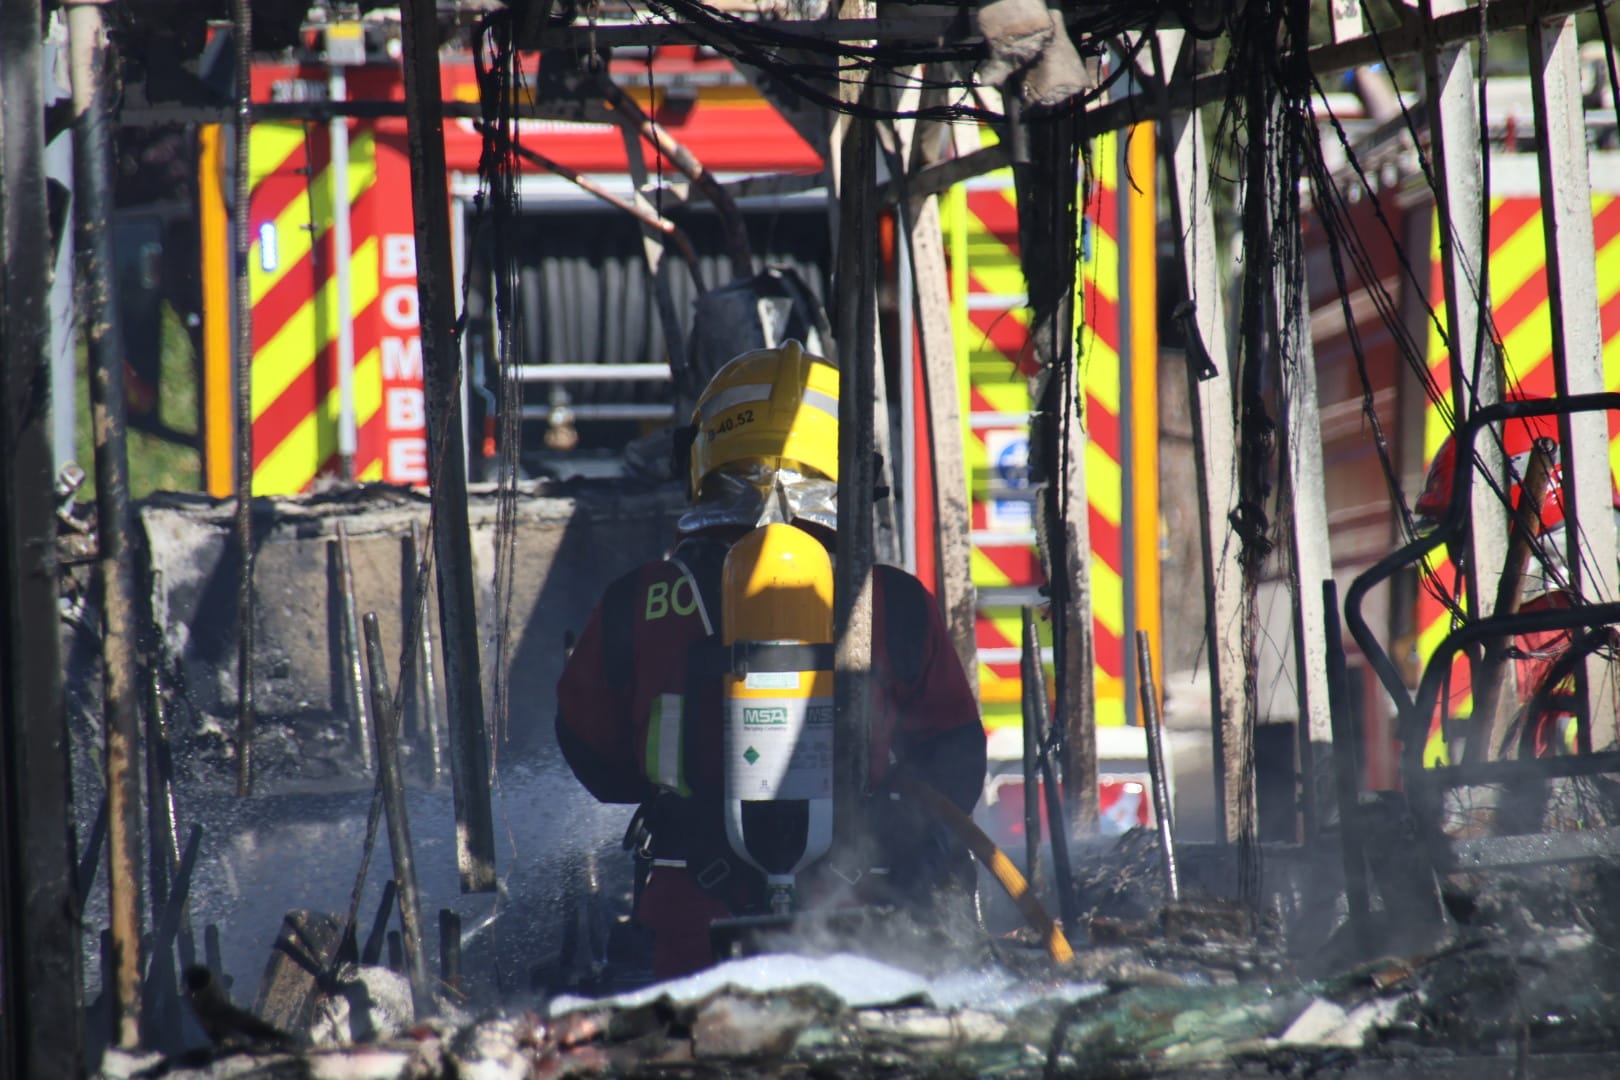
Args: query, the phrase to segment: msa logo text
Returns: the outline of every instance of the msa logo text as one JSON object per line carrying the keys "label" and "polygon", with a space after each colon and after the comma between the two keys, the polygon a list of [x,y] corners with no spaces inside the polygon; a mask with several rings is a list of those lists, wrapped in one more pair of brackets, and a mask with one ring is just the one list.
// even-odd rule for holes
{"label": "msa logo text", "polygon": [[767,707],[744,707],[743,714],[743,721],[746,726],[757,727],[786,725],[788,718],[788,712],[786,708],[779,706]]}

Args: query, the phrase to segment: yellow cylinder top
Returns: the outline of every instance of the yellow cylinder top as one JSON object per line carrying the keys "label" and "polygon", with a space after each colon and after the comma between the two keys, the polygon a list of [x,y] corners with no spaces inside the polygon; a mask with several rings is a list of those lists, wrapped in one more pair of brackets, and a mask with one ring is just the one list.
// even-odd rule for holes
{"label": "yellow cylinder top", "polygon": [[772,523],[753,530],[737,542],[727,554],[722,575],[722,631],[725,644],[741,641],[792,641],[815,644],[833,641],[833,572],[830,557],[819,541],[801,529],[783,523]]}

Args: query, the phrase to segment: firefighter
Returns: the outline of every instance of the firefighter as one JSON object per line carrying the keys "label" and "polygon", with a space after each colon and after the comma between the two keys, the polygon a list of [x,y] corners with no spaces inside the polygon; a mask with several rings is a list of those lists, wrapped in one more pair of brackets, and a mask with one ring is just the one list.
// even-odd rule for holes
{"label": "firefighter", "polygon": [[[722,579],[728,553],[744,537],[787,526],[816,538],[815,552],[835,550],[839,371],[791,339],[780,347],[741,354],[717,372],[699,398],[690,426],[677,437],[692,503],[677,525],[678,543],[667,558],[644,564],[611,584],[600,599],[559,678],[556,729],[560,750],[581,782],[601,802],[639,805],[625,843],[641,855],[635,918],[653,936],[654,974],[665,979],[712,963],[708,929],[711,920],[766,911],[763,876],[728,844],[723,807],[725,741],[721,678],[700,658],[721,639]],[[806,870],[805,907],[831,895],[839,881],[855,882],[859,900],[929,902],[948,881],[969,889],[974,869],[944,831],[887,789],[885,782],[900,765],[970,813],[981,792],[985,773],[985,737],[973,694],[932,597],[915,577],[891,565],[874,568],[873,631],[874,704],[870,746],[870,867],[838,866],[832,856]],[[802,598],[783,595],[783,611]]]}

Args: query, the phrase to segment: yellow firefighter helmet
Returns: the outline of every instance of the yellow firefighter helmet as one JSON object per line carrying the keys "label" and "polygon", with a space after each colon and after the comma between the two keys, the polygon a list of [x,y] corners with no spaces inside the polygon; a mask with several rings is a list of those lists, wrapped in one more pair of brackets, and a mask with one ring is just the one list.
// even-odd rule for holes
{"label": "yellow firefighter helmet", "polygon": [[714,375],[697,402],[692,421],[695,431],[690,457],[690,484],[694,498],[700,492],[705,478],[731,463],[760,460],[773,467],[808,470],[837,482],[839,370],[825,359],[805,352],[799,341],[789,339],[779,347],[745,353],[730,361]]}

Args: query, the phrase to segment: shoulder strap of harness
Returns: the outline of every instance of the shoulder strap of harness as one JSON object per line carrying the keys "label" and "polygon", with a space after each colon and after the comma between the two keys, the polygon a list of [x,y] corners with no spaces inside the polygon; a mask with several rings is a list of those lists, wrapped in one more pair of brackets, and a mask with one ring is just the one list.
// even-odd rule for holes
{"label": "shoulder strap of harness", "polygon": [[602,605],[603,654],[607,671],[634,671],[635,653],[635,623],[640,612],[642,573],[639,569],[625,574],[613,581],[604,594]]}
{"label": "shoulder strap of harness", "polygon": [[885,644],[890,672],[898,682],[909,685],[920,679],[925,658],[923,647],[925,636],[917,631],[928,624],[929,612],[926,607],[934,600],[921,583],[903,570],[883,564],[874,565],[875,582],[881,590],[885,616]]}

